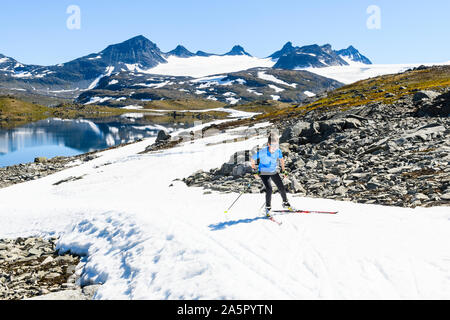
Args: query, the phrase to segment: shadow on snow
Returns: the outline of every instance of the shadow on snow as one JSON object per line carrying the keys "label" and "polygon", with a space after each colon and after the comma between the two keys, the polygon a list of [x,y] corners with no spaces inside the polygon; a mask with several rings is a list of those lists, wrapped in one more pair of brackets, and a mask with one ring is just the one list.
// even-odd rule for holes
{"label": "shadow on snow", "polygon": [[241,224],[245,224],[252,223],[259,220],[265,220],[268,218],[264,216],[260,216],[262,217],[258,217],[250,219],[243,219],[231,221],[222,222],[215,224],[208,225],[211,230],[212,231],[216,231],[225,229],[229,227]]}

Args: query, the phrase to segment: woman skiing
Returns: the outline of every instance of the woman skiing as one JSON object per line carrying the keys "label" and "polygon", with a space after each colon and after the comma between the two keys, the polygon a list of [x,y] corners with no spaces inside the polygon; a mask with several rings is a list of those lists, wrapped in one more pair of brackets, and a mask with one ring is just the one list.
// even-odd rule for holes
{"label": "woman skiing", "polygon": [[[283,199],[283,208],[291,210],[291,206],[288,201],[285,188],[281,178],[277,171],[278,167],[278,159],[280,162],[282,171],[285,175],[285,163],[282,152],[279,148],[279,137],[274,133],[270,133],[268,140],[268,146],[258,151],[251,159],[251,165],[255,173],[255,178],[261,178],[266,189],[266,215],[270,217],[271,211],[271,203],[273,190],[271,184],[271,180],[275,183]],[[256,163],[259,159],[258,171],[257,172]]]}

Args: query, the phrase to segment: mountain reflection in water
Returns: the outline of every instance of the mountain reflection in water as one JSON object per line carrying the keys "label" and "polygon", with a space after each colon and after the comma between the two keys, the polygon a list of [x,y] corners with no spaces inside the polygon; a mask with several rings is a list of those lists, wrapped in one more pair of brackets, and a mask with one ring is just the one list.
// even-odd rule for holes
{"label": "mountain reflection in water", "polygon": [[[169,132],[174,130],[173,123],[170,127],[162,125],[147,123],[131,114],[128,116],[114,117],[97,120],[79,119],[74,120],[48,119],[29,124],[13,129],[0,129],[0,167],[10,166],[15,164],[33,162],[36,157],[42,157],[51,158],[57,156],[72,156],[92,151],[99,150],[149,137],[156,136],[159,130],[163,129]],[[178,123],[177,128],[186,126]]]}

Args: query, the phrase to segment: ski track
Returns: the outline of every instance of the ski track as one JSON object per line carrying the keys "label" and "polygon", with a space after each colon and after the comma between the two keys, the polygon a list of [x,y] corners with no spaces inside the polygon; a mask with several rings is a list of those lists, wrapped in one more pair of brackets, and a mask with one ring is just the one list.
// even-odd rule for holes
{"label": "ski track", "polygon": [[[118,149],[103,152],[95,160],[35,181],[0,190],[0,237],[40,235],[46,237],[56,235],[61,236],[57,246],[62,253],[68,251],[83,255],[81,284],[104,283],[94,299],[386,299],[450,298],[450,261],[448,252],[450,240],[450,213],[444,208],[402,209],[318,199],[291,197],[293,207],[312,210],[339,209],[339,215],[295,214],[277,215],[281,226],[262,218],[258,210],[264,195],[245,195],[226,216],[223,211],[236,198],[236,194],[204,194],[201,188],[189,188],[173,179],[185,177],[200,169],[207,170],[218,167],[234,153],[264,142],[264,138],[254,138],[247,141],[206,147],[207,143],[223,141],[234,136],[222,134],[153,154],[136,155],[154,140],[147,140]],[[83,179],[54,186],[53,184],[71,176]],[[281,207],[281,198],[276,193],[273,207]]]}

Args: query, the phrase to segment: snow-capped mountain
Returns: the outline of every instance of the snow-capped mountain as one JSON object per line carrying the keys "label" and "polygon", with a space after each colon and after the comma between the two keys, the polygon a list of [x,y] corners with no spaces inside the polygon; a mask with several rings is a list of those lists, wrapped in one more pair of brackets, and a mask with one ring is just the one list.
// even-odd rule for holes
{"label": "snow-capped mountain", "polygon": [[0,54],[0,71],[5,72],[11,72],[17,67],[20,65],[17,61],[12,58]]}
{"label": "snow-capped mountain", "polygon": [[310,72],[300,70],[296,71],[259,67],[237,72],[218,74],[212,76],[196,78],[185,76],[177,76],[129,72],[122,72],[103,77],[92,90],[85,91],[78,97],[77,102],[84,104],[89,104],[93,103],[119,107],[123,107],[131,105],[144,105],[154,100],[203,99],[217,101],[232,105],[265,100],[274,100],[293,103],[303,101],[309,97],[343,86],[340,82],[316,75]]}
{"label": "snow-capped mountain", "polygon": [[210,53],[207,53],[203,51],[198,51],[195,54],[191,52],[183,46],[182,45],[178,45],[175,49],[169,52],[165,53],[165,57],[167,58],[168,57],[173,56],[181,58],[188,58],[197,56],[198,57],[222,56],[247,56],[252,57],[252,55],[245,51],[245,50],[242,46],[238,45],[234,46],[230,51],[222,55]]}
{"label": "snow-capped mountain", "polygon": [[269,56],[269,58],[275,59],[279,59],[281,56],[289,54],[295,51],[296,49],[297,48],[292,45],[292,42],[287,42],[283,47],[282,49],[276,52]]}
{"label": "snow-capped mountain", "polygon": [[315,44],[314,45],[292,48],[285,46],[286,53],[282,51],[275,53],[275,56],[279,56],[278,60],[274,67],[274,68],[287,69],[291,70],[311,67],[320,68],[332,66],[344,66],[349,64],[333,50],[329,44],[322,46]]}
{"label": "snow-capped mountain", "polygon": [[144,69],[148,69],[162,63],[167,63],[164,57],[164,53],[153,42],[142,36],[138,36],[124,42],[109,46],[101,52],[88,55],[65,63],[47,67],[43,66],[26,65],[22,64],[11,58],[1,56],[0,73],[0,87],[7,88],[17,88],[38,94],[61,95],[72,97],[76,97],[83,89],[92,89],[102,77],[111,75],[113,71]]}
{"label": "snow-capped mountain", "polygon": [[[346,66],[351,61],[366,63],[371,62],[351,46],[346,50],[334,51],[329,44],[323,46],[313,45],[295,48],[290,41],[281,49],[267,58],[260,58],[254,57],[239,45],[234,46],[230,51],[224,54],[207,53],[203,51],[192,52],[179,44],[173,51],[163,52],[156,44],[145,37],[140,35],[120,43],[111,45],[101,51],[61,64],[50,66],[25,65],[12,58],[0,55],[0,89],[25,91],[30,94],[35,94],[68,98],[76,98],[85,91],[94,89],[100,84],[102,79],[108,80],[112,76],[118,73],[123,73],[120,78],[129,78],[129,82],[134,84],[134,80],[143,74],[194,78],[198,78],[215,75],[225,75],[255,68],[270,68],[292,70],[311,67],[318,68],[333,66]],[[323,88],[321,84],[315,87],[313,82],[307,92],[320,92]],[[301,92],[297,92],[298,96],[303,96]],[[248,89],[253,90],[250,85]]]}
{"label": "snow-capped mountain", "polygon": [[246,52],[242,46],[236,45],[238,46],[234,46],[229,52],[224,55],[227,56],[237,56],[242,55],[251,56],[250,54]]}
{"label": "snow-capped mountain", "polygon": [[203,57],[207,57],[215,55],[216,54],[208,53],[200,50],[196,52],[196,56]]}
{"label": "snow-capped mountain", "polygon": [[333,66],[345,66],[356,62],[366,64],[373,64],[370,60],[364,56],[356,49],[352,46],[350,46],[346,49],[336,51],[332,49],[330,44],[320,46],[316,44],[300,47],[293,46],[292,42],[287,42],[282,49],[268,56],[276,62],[273,68],[289,69],[291,70],[305,68],[321,68]]}
{"label": "snow-capped mountain", "polygon": [[83,80],[94,79],[102,75],[115,71],[141,69],[148,69],[156,66],[162,63],[167,63],[163,52],[159,49],[157,45],[146,38],[142,36],[138,36],[121,43],[112,45],[98,53],[94,53],[89,55],[69,62],[64,64],[52,67],[57,73],[58,71],[65,81],[67,78],[66,74],[73,75],[75,79]]}
{"label": "snow-capped mountain", "polygon": [[181,58],[186,58],[195,56],[197,55],[193,53],[188,50],[183,46],[182,45],[178,45],[175,49],[167,53],[167,55],[172,56],[180,57]]}
{"label": "snow-capped mountain", "polygon": [[156,44],[142,36],[138,36],[118,44],[112,45],[101,51],[99,55],[95,57],[91,57],[94,62],[97,58],[107,65],[117,68],[125,66],[128,64],[137,64],[143,68],[150,68],[162,63],[166,63],[163,54]]}
{"label": "snow-capped mountain", "polygon": [[0,54],[0,76],[8,77],[9,76],[16,79],[41,78],[45,77],[47,75],[52,73],[50,69],[46,67],[34,65],[29,65],[23,64],[12,58]]}
{"label": "snow-capped mountain", "polygon": [[353,62],[357,62],[370,65],[372,63],[368,58],[363,55],[356,49],[352,46],[350,46],[346,49],[336,51],[337,54],[349,63]]}

